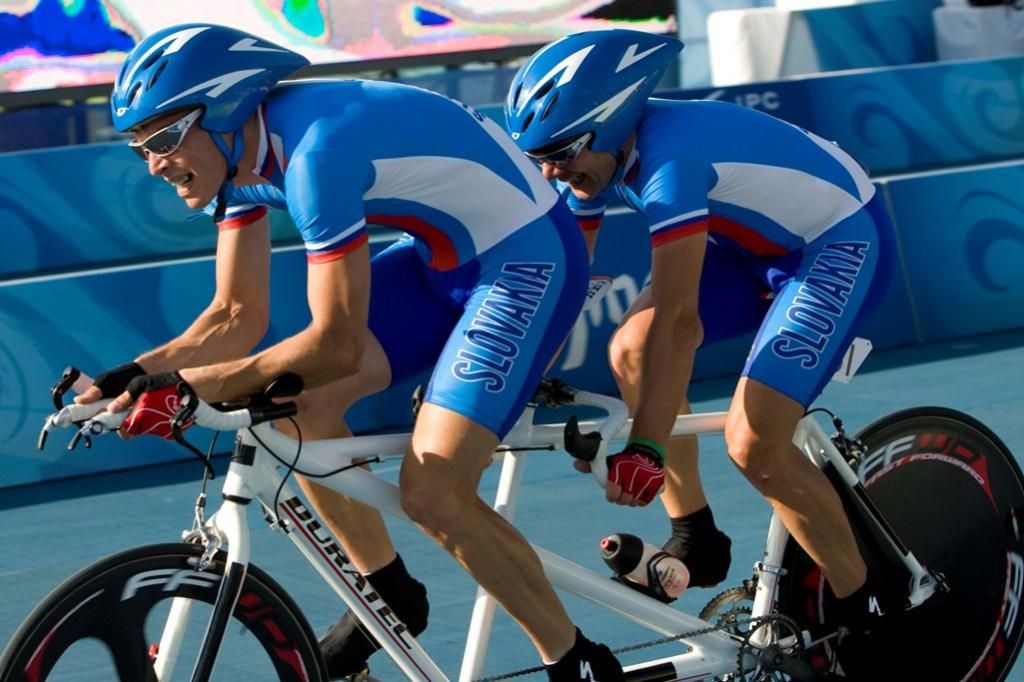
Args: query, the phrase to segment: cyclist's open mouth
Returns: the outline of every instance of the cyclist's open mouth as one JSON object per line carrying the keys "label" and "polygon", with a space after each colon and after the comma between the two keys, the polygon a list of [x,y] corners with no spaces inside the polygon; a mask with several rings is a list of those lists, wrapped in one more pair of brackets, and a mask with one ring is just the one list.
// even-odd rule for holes
{"label": "cyclist's open mouth", "polygon": [[165,177],[166,181],[180,189],[185,188],[189,185],[194,178],[194,174],[187,172],[182,174],[170,177]]}

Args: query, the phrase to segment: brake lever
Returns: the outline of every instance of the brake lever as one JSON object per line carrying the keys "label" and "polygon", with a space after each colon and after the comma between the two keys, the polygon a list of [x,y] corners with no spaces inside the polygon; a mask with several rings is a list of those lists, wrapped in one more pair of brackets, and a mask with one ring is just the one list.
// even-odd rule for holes
{"label": "brake lever", "polygon": [[[74,425],[78,425],[79,429],[88,421],[102,413],[111,401],[110,399],[102,399],[93,403],[83,404],[73,403],[62,407],[56,412],[46,417],[37,442],[37,446],[41,451],[45,446],[49,432],[59,428],[64,428]],[[75,446],[81,436],[73,438]],[[86,447],[92,447],[88,442]]]}
{"label": "brake lever", "polygon": [[[41,451],[45,448],[49,432],[59,428],[63,428],[71,425],[75,423],[72,417],[71,411],[68,407],[60,405],[62,398],[63,392],[58,392],[58,388],[63,381],[59,382],[53,388],[54,403],[58,405],[58,411],[48,416],[44,422],[37,440],[37,449]],[[67,375],[67,369],[64,374]]]}
{"label": "brake lever", "polygon": [[42,451],[45,447],[49,432],[59,427],[70,425],[70,422],[64,423],[60,421],[65,413],[64,396],[74,385],[81,376],[81,371],[72,366],[68,366],[63,371],[60,378],[53,385],[50,390],[52,403],[56,412],[47,417],[37,439],[37,449]]}
{"label": "brake lever", "polygon": [[74,450],[80,439],[84,442],[86,449],[91,449],[92,445],[91,437],[87,434],[83,434],[83,430],[79,428],[73,435],[67,446],[67,450],[70,451]]}
{"label": "brake lever", "polygon": [[69,443],[68,450],[74,449],[80,439],[84,439],[87,448],[91,448],[91,436],[98,435],[109,432],[118,430],[127,415],[127,412],[112,413],[103,411],[88,419],[81,423],[80,427]]}
{"label": "brake lever", "polygon": [[37,439],[37,449],[40,451],[44,450],[49,432],[54,428],[51,424],[51,417],[47,417]]}

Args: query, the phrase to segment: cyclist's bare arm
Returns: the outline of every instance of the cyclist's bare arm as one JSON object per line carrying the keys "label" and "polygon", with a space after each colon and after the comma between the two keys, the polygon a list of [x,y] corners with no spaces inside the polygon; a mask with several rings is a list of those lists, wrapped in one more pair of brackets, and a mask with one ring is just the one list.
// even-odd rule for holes
{"label": "cyclist's bare arm", "polygon": [[[266,333],[269,317],[269,266],[270,260],[269,221],[265,216],[241,229],[221,230],[218,234],[215,265],[216,284],[213,299],[188,328],[178,336],[157,348],[141,354],[135,360],[150,374],[232,360],[246,356]],[[93,387],[78,397],[75,402],[92,402],[100,397],[99,389]]]}
{"label": "cyclist's bare arm", "polygon": [[219,401],[256,393],[272,379],[288,372],[296,373],[303,379],[305,388],[314,388],[355,373],[361,364],[368,319],[370,275],[369,245],[363,244],[342,258],[324,263],[309,263],[308,268],[307,296],[312,317],[311,324],[302,331],[255,355],[232,361],[181,370],[182,378],[190,384],[199,396],[208,401]]}
{"label": "cyclist's bare arm", "polygon": [[631,438],[646,438],[664,445],[667,441],[691,376],[694,357],[700,334],[700,324],[698,312],[698,293],[707,235],[700,232],[660,246],[652,251],[652,282],[651,286],[654,314],[643,352],[637,410],[631,432]]}
{"label": "cyclist's bare arm", "polygon": [[166,344],[139,357],[138,362],[150,372],[166,371],[193,366],[199,366],[239,358],[248,354],[265,334],[269,324],[269,272],[270,258],[269,221],[266,216],[241,229],[223,230],[218,234],[216,264],[216,289],[211,303],[180,336]]}

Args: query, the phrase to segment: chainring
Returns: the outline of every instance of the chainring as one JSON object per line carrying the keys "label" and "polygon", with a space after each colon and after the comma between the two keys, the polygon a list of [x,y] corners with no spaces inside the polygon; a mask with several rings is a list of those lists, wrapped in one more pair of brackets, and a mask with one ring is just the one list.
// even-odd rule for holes
{"label": "chainring", "polygon": [[[803,661],[805,653],[802,630],[795,620],[779,614],[759,618],[746,632],[737,657],[737,675],[735,679],[739,682],[773,682],[794,679],[784,671],[787,663],[794,661]],[[755,644],[753,640],[759,633],[766,638],[765,644]]]}
{"label": "chainring", "polygon": [[749,622],[756,589],[756,577],[744,581],[742,585],[726,589],[712,598],[699,613],[699,618],[730,634],[740,637],[745,637],[749,628]]}

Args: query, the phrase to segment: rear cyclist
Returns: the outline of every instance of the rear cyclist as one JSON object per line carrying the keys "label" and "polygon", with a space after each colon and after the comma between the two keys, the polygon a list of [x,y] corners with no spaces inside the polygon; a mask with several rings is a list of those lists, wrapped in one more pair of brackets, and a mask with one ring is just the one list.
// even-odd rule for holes
{"label": "rear cyclist", "polygon": [[[207,402],[252,394],[280,373],[295,372],[305,381],[298,417],[305,438],[331,438],[350,434],[341,417],[352,402],[428,367],[435,367],[401,472],[401,503],[410,518],[457,559],[501,603],[531,637],[553,680],[580,680],[585,669],[603,680],[622,679],[621,667],[606,647],[589,642],[576,630],[543,573],[538,558],[518,532],[477,497],[476,486],[495,446],[516,420],[581,307],[587,284],[586,250],[570,211],[499,127],[458,102],[408,86],[354,80],[276,83],[308,62],[300,55],[246,33],[216,25],[190,24],[160,30],[138,44],[119,71],[111,102],[115,127],[134,136],[130,144],[191,208],[209,207],[219,228],[213,303],[176,339],[101,377],[84,400],[116,395],[111,412],[135,406],[128,429],[147,429],[138,406],[164,400],[182,380]],[[305,480],[302,485],[369,580],[417,635],[426,626],[427,604],[424,587],[409,576],[391,544],[378,513]],[[308,261],[307,297],[312,319],[307,328],[260,352],[249,354],[268,328],[269,207],[287,210],[303,239]],[[376,646],[348,615],[321,642],[333,678],[360,672]],[[388,226],[411,235],[371,260],[366,223]]]}
{"label": "rear cyclist", "polygon": [[644,215],[653,249],[651,279],[628,311],[612,339],[609,353],[612,370],[635,419],[626,449],[609,458],[609,471],[620,487],[609,486],[609,500],[627,504],[648,504],[665,482],[662,499],[675,531],[664,547],[692,565],[699,585],[724,578],[721,534],[716,529],[698,480],[695,440],[668,440],[676,414],[690,412],[686,397],[695,351],[700,345],[759,329],[729,409],[725,434],[730,457],[779,514],[788,530],[822,569],[848,625],[871,627],[870,602],[875,593],[839,499],[821,472],[791,445],[796,424],[833,374],[859,325],[880,299],[889,282],[893,255],[892,227],[873,184],[858,163],[836,145],[778,119],[744,107],[713,101],[673,101],[648,98],[661,76],[683,47],[676,39],[621,29],[571,35],[540,50],[517,72],[505,105],[506,122],[514,140],[566,193],[592,251],[607,202],[621,200]]}

